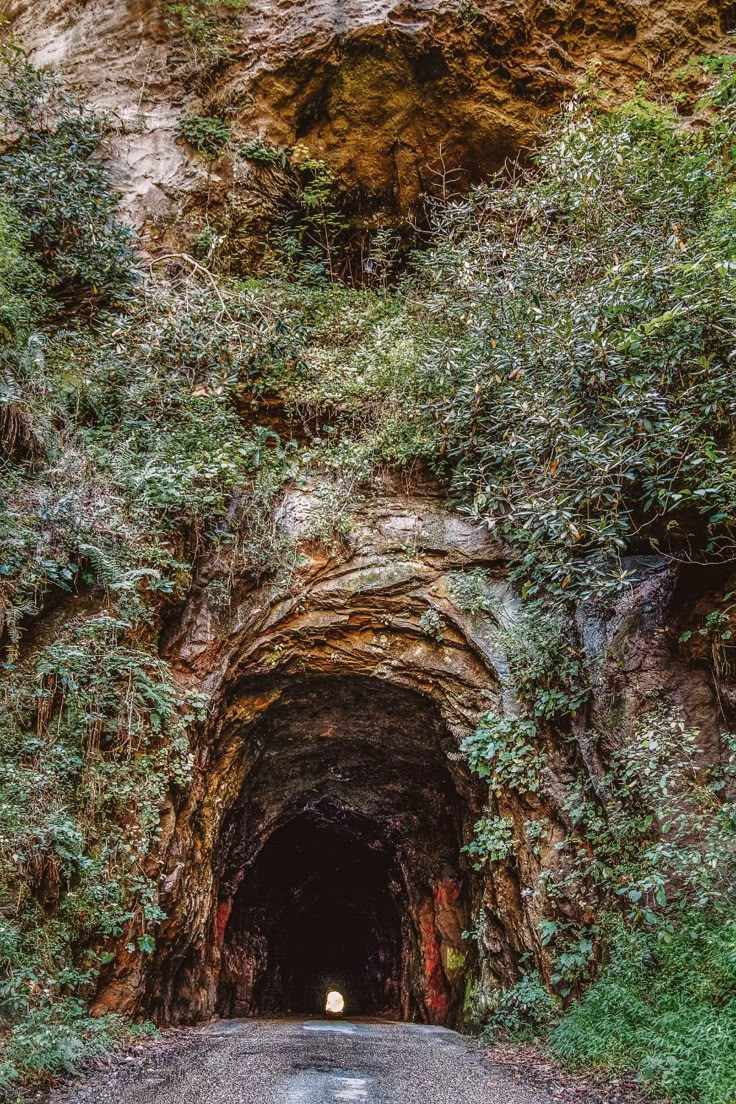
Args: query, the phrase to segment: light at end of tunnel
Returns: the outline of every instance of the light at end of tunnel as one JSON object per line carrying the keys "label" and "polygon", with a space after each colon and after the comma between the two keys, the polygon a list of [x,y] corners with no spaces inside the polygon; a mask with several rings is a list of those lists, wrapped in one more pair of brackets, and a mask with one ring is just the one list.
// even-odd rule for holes
{"label": "light at end of tunnel", "polygon": [[333,990],[327,993],[325,1008],[326,1013],[334,1015],[340,1015],[344,1010],[344,999],[341,993],[335,990]]}

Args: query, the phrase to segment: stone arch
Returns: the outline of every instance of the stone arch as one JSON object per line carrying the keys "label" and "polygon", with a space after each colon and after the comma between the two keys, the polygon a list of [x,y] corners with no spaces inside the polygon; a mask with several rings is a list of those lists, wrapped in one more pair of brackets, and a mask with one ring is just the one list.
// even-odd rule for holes
{"label": "stone arch", "polygon": [[[369,1012],[385,1012],[435,1023],[461,1024],[467,978],[484,974],[491,985],[514,979],[519,958],[534,944],[535,901],[521,892],[533,873],[512,868],[478,872],[462,852],[488,799],[487,788],[477,786],[458,752],[459,739],[472,729],[479,710],[511,707],[499,631],[516,610],[503,551],[491,537],[444,507],[433,495],[376,499],[356,520],[350,546],[339,555],[303,538],[311,500],[301,492],[286,498],[278,518],[301,552],[300,567],[285,588],[236,578],[228,613],[213,606],[209,583],[233,567],[217,557],[202,565],[194,592],[163,644],[183,683],[210,692],[210,720],[196,741],[193,786],[173,796],[161,820],[161,906],[167,916],[158,933],[156,955],[148,962],[121,950],[101,989],[97,1007],[152,1014],[159,1022],[186,1022],[221,1014],[296,1011],[309,980],[285,984],[286,973],[294,980],[294,956],[263,919],[261,899],[285,905],[279,870],[302,837],[313,842],[306,858],[326,895],[337,890],[334,870],[346,868],[351,847],[370,871],[375,911],[372,936],[363,939],[371,980],[358,1002]],[[488,601],[482,615],[462,611],[452,596],[452,576],[483,568]],[[482,904],[488,916],[482,959],[461,933]],[[521,824],[538,797],[506,796],[506,810]],[[338,763],[364,780],[359,786],[334,785],[329,768]],[[441,617],[442,631],[430,634],[421,621],[429,608]],[[320,864],[318,836],[334,850],[333,868]],[[290,945],[299,944],[298,924],[287,923]],[[294,884],[292,902],[297,912],[303,895]],[[333,742],[319,743],[330,726],[337,733]],[[382,997],[376,977],[379,962],[384,970]],[[359,991],[354,971],[345,983]],[[302,770],[288,771],[302,756]]]}

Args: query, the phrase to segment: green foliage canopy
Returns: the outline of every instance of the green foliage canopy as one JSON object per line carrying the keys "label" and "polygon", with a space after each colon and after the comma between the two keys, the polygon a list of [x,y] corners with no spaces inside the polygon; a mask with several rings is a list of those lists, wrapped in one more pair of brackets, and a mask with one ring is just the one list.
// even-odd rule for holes
{"label": "green foliage canopy", "polygon": [[535,159],[535,169],[508,187],[479,187],[468,200],[438,210],[433,250],[418,259],[413,289],[427,315],[446,320],[419,375],[441,394],[429,403],[444,435],[454,494],[480,522],[496,530],[520,550],[520,576],[528,593],[571,588],[583,594],[598,594],[622,583],[624,552],[655,549],[686,556],[700,550],[715,558],[732,547],[736,479],[732,443],[736,396],[734,381],[734,277],[736,273],[736,202],[733,159],[733,79],[722,78],[718,112],[709,127],[696,131],[683,127],[674,112],[638,99],[617,109],[598,111],[586,100],[571,103]]}

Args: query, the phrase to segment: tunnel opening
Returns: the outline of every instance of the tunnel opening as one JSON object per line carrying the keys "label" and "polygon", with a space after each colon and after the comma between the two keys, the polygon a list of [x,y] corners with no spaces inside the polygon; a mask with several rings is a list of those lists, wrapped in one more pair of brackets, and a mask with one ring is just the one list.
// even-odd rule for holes
{"label": "tunnel opening", "polygon": [[461,853],[468,818],[478,806],[466,770],[446,754],[457,746],[430,698],[372,677],[311,677],[289,684],[252,727],[244,744],[255,758],[223,827],[220,841],[216,938],[218,946],[217,1011],[222,1016],[285,1015],[324,1015],[327,993],[334,988],[342,994],[348,1014],[456,1025],[461,1015],[468,947],[463,938],[472,892],[472,875]]}
{"label": "tunnel opening", "polygon": [[342,993],[337,990],[332,989],[328,991],[325,1003],[325,1013],[331,1016],[341,1016],[345,1010],[345,1002]]}
{"label": "tunnel opening", "polygon": [[[323,811],[322,817],[300,816],[270,838],[235,896],[226,934],[226,957],[221,985],[221,1011],[231,1014],[323,1014],[328,991],[339,990],[352,1015],[398,1017],[401,974],[401,925],[398,876],[388,855],[378,842],[366,843],[331,823],[328,811]],[[251,972],[242,970],[243,955],[258,954],[259,977],[253,989],[251,1005],[240,984]]]}

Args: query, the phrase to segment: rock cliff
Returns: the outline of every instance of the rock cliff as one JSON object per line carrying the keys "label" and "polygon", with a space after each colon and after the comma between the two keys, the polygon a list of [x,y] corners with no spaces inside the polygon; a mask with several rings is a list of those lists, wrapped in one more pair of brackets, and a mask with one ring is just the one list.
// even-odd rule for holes
{"label": "rock cliff", "polygon": [[[664,692],[687,725],[697,726],[706,765],[720,758],[719,734],[734,694],[726,671],[717,679],[702,653],[677,647],[680,631],[694,625],[727,574],[649,557],[630,561],[632,584],[618,602],[579,605],[574,626],[592,679],[591,695],[574,720],[547,727],[540,784],[488,794],[457,749],[485,711],[513,718],[519,708],[508,672],[507,633],[520,625],[521,604],[509,581],[511,551],[447,505],[438,487],[376,479],[356,514],[348,539],[331,545],[314,541],[309,521],[318,503],[309,486],[289,489],[275,512],[275,531],[295,548],[288,581],[255,581],[226,551],[201,558],[187,600],[166,610],[160,646],[181,684],[209,694],[208,720],[195,736],[193,783],[172,795],[162,811],[159,844],[145,872],[158,878],[164,919],[151,958],[122,946],[103,972],[96,1006],[181,1023],[220,1014],[316,1010],[326,984],[338,984],[361,1010],[456,1025],[474,1021],[530,955],[548,981],[551,951],[539,940],[549,878],[573,862],[569,794],[582,777],[595,789],[603,773],[601,735],[612,722],[629,727]],[[113,117],[108,153],[128,218],[141,228],[147,248],[187,249],[206,221],[248,255],[280,183],[277,163],[258,164],[241,152],[256,140],[273,152],[301,145],[334,172],[346,211],[358,222],[412,217],[423,193],[477,183],[533,143],[540,124],[587,73],[617,93],[631,92],[641,80],[669,87],[688,58],[717,44],[736,23],[736,5],[704,0],[597,0],[474,0],[395,3],[390,0],[258,0],[220,5],[137,0],[9,0],[4,9],[37,63],[56,66],[66,83]],[[487,812],[509,824],[518,845],[510,860],[483,867],[468,852],[478,819]],[[177,135],[182,112],[222,121],[231,137],[220,156],[206,160]],[[561,892],[554,905],[563,922],[589,923],[585,904]],[[463,609],[452,580],[467,575],[482,580],[482,601]]]}
{"label": "rock cliff", "polygon": [[[637,0],[601,0],[593,6],[574,0],[421,0],[412,4],[387,0],[233,1],[217,6],[198,0],[177,4],[159,0],[7,0],[5,7],[17,37],[31,49],[34,61],[56,67],[71,87],[111,113],[120,128],[109,152],[127,216],[153,240],[177,247],[189,245],[205,221],[217,226],[236,253],[251,248],[272,206],[280,181],[237,153],[256,138],[276,148],[305,147],[311,156],[325,160],[337,177],[346,206],[357,223],[412,213],[423,193],[449,188],[463,190],[533,145],[541,123],[585,76],[614,92],[630,92],[643,80],[661,91],[672,87],[679,69],[694,55],[719,43],[735,21],[733,6],[712,0],[670,0],[654,5]],[[177,120],[183,111],[224,120],[233,135],[230,148],[209,165],[177,136]]]}

